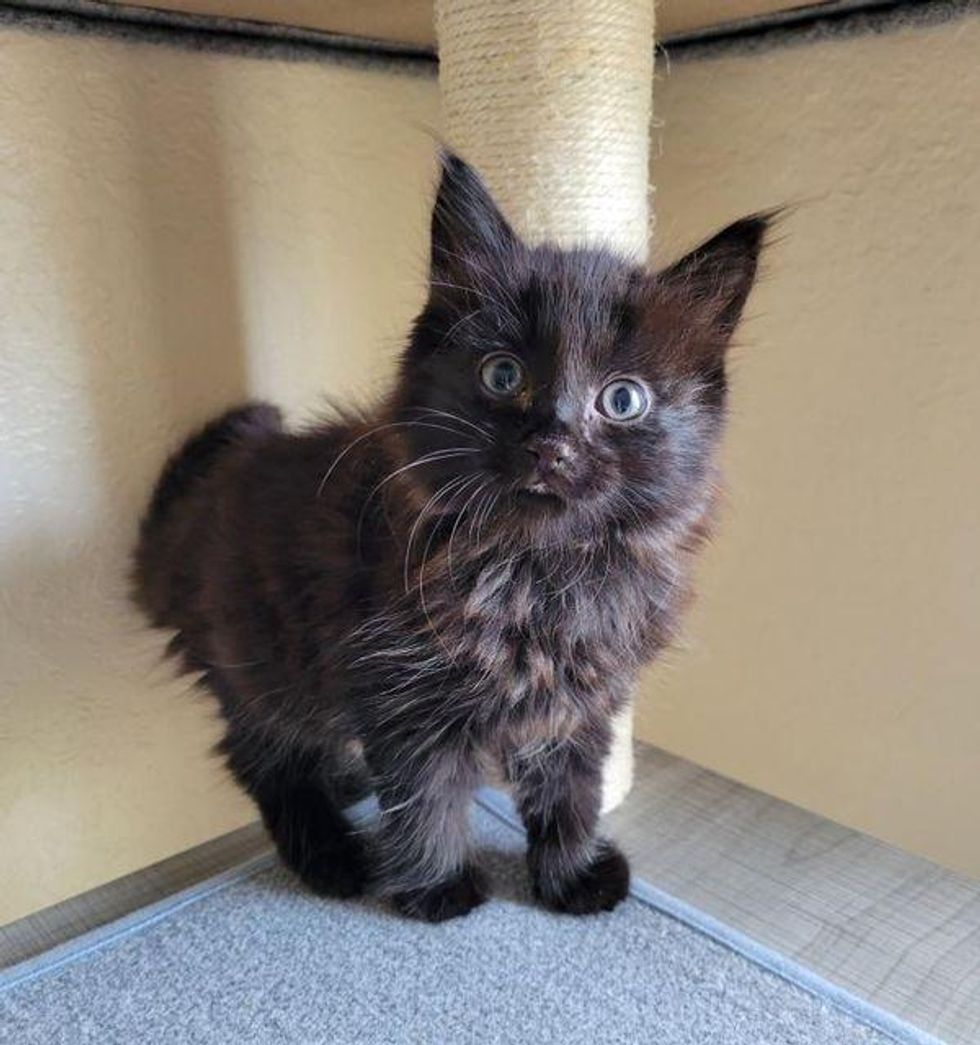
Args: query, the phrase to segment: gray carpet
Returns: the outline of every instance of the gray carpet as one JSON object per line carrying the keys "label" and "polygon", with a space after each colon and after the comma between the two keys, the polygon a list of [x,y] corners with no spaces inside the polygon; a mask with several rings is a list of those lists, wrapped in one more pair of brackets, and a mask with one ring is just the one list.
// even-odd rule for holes
{"label": "gray carpet", "polygon": [[214,880],[0,975],[0,1042],[22,1045],[206,1044],[211,1045],[454,1043],[651,1043],[667,1045],[837,1045],[930,1040],[756,947],[753,961],[742,952],[756,945],[720,942],[709,923],[696,927],[653,906],[655,892],[644,886],[615,912],[588,920],[549,915],[530,904],[521,856],[524,839],[498,815],[477,807],[474,817],[494,883],[495,899],[465,919],[434,927],[401,920],[374,903],[323,902],[303,891],[286,871],[268,860]]}

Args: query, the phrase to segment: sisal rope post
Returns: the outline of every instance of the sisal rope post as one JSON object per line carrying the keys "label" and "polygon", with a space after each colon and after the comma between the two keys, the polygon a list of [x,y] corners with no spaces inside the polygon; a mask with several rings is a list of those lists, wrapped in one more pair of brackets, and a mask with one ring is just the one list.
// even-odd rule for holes
{"label": "sisal rope post", "polygon": [[[563,245],[604,245],[641,262],[646,260],[650,219],[648,200],[649,131],[652,99],[654,20],[653,0],[435,0],[444,134],[448,144],[477,167],[514,226],[531,242],[551,241]],[[632,781],[632,714],[620,716],[604,781],[604,809],[612,808],[627,794]]]}

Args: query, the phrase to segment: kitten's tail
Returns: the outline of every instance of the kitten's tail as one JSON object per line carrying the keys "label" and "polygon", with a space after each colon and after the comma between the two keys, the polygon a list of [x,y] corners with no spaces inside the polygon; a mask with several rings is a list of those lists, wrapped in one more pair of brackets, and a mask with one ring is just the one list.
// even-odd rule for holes
{"label": "kitten's tail", "polygon": [[140,535],[134,558],[134,595],[137,603],[149,612],[155,623],[165,623],[158,598],[154,597],[155,579],[171,557],[164,534],[166,522],[175,516],[175,509],[183,499],[211,473],[220,458],[233,447],[278,433],[282,430],[282,416],[277,408],[268,403],[252,402],[232,409],[211,421],[187,439],[165,464],[140,525]]}
{"label": "kitten's tail", "polygon": [[228,447],[281,431],[282,419],[280,411],[273,405],[261,402],[254,402],[237,407],[212,420],[188,439],[167,461],[159,478],[141,524],[141,530],[144,535],[156,528],[168,513],[171,507],[202,479],[210,473],[217,460]]}

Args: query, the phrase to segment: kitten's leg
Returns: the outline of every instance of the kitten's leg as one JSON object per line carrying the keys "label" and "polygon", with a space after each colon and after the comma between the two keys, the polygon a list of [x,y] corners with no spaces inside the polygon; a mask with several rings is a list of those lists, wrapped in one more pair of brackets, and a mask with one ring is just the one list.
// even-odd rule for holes
{"label": "kitten's leg", "polygon": [[320,755],[307,752],[290,752],[271,761],[266,747],[230,734],[223,745],[232,773],[258,804],[265,825],[276,845],[282,859],[317,895],[351,897],[363,893],[369,877],[367,858],[361,841],[344,815],[341,806],[329,787],[326,769]]}
{"label": "kitten's leg", "polygon": [[596,836],[601,800],[602,764],[609,747],[609,729],[596,724],[527,757],[515,759],[511,767],[517,804],[528,833],[528,859],[536,897],[551,910],[574,914],[589,914],[613,909],[628,893],[630,870],[625,856],[610,842]]}
{"label": "kitten's leg", "polygon": [[[455,746],[414,756],[400,747],[370,754],[382,813],[378,837],[382,886],[399,911],[410,916],[435,923],[465,914],[486,900],[485,881],[470,855],[469,812],[477,776],[475,762],[470,752]],[[377,768],[382,765],[388,767],[383,773]]]}

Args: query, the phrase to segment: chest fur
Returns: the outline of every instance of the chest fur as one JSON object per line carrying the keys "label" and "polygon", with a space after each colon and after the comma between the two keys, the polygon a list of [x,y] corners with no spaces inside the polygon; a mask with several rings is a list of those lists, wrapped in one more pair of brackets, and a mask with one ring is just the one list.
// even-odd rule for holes
{"label": "chest fur", "polygon": [[567,735],[586,719],[609,716],[626,699],[637,669],[669,639],[681,587],[678,571],[641,565],[626,549],[605,549],[551,559],[531,552],[518,555],[487,552],[479,558],[457,558],[453,569],[437,569],[398,595],[397,603],[368,620],[356,635],[354,668],[367,700],[383,721],[395,721],[423,705],[427,715],[511,749],[532,746],[541,738]]}
{"label": "chest fur", "polygon": [[548,702],[570,706],[605,699],[622,687],[658,640],[669,613],[671,585],[668,579],[640,569],[628,558],[585,553],[579,558],[569,556],[553,562],[531,555],[484,565],[473,574],[468,589],[459,594],[456,640],[457,653],[483,678],[490,679],[511,705]]}

